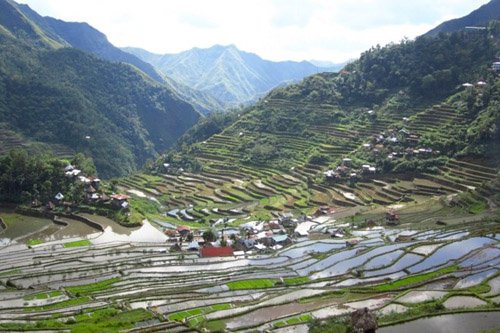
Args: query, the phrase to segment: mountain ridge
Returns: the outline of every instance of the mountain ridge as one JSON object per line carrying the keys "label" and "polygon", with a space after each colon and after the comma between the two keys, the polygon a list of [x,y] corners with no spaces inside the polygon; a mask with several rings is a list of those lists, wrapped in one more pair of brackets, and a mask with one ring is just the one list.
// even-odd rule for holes
{"label": "mountain ridge", "polygon": [[[215,97],[228,106],[232,106],[253,101],[262,96],[271,89],[286,83],[297,81],[309,75],[316,73],[321,70],[318,66],[306,61],[297,62],[293,61],[284,61],[276,62],[262,59],[256,54],[239,50],[235,45],[217,45],[207,48],[200,48],[196,47],[176,54],[155,54],[139,48],[121,48],[131,53],[153,65],[166,76],[186,85]],[[322,68],[326,71],[332,68]]]}
{"label": "mountain ridge", "polygon": [[440,24],[423,35],[424,36],[429,36],[433,37],[437,36],[440,32],[450,32],[457,31],[463,29],[467,26],[475,26],[487,24],[488,21],[494,20],[500,20],[500,0],[491,0],[490,2],[481,6],[481,7],[462,17],[446,21]]}
{"label": "mountain ridge", "polygon": [[127,64],[104,60],[92,54],[70,46],[50,31],[45,31],[21,11],[13,1],[0,0],[0,106],[0,122],[4,127],[22,134],[28,139],[38,142],[62,145],[76,152],[83,152],[93,157],[101,177],[124,175],[143,166],[146,161],[168,147],[201,117],[189,104],[183,101],[172,91],[164,87],[136,68]]}
{"label": "mountain ridge", "polygon": [[47,16],[44,17],[38,14],[27,5],[19,4],[18,7],[22,12],[26,16],[33,21],[45,31],[48,31],[50,35],[57,40],[62,42],[64,46],[70,46],[95,55],[102,59],[117,62],[122,62],[130,64],[134,66],[148,75],[157,82],[163,83],[164,81],[161,75],[157,72],[153,66],[148,63],[129,53],[125,52],[111,44],[108,40],[105,34],[94,28],[86,22],[68,22]]}

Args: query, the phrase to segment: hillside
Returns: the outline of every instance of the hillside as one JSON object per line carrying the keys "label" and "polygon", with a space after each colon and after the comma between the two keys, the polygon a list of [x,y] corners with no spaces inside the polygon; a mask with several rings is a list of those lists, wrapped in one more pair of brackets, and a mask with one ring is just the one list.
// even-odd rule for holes
{"label": "hillside", "polygon": [[434,37],[441,33],[445,33],[457,31],[462,30],[466,27],[472,27],[485,26],[489,21],[494,20],[500,20],[500,0],[491,0],[490,2],[484,5],[465,16],[460,18],[450,20],[442,23],[425,34],[423,36]]}
{"label": "hillside", "polygon": [[178,82],[207,94],[220,101],[226,106],[232,106],[252,101],[266,93],[271,89],[280,85],[297,81],[322,69],[308,62],[294,62],[290,61],[278,62],[267,61],[254,54],[238,50],[234,45],[224,46],[216,45],[206,49],[195,48],[176,54],[159,55],[150,53],[144,50],[133,48],[125,48],[124,50],[133,54],[155,66],[162,73]]}
{"label": "hillside", "polygon": [[123,175],[143,165],[146,159],[154,157],[157,152],[165,149],[197,121],[199,115],[190,105],[178,99],[174,93],[156,84],[142,73],[127,65],[108,62],[68,46],[50,31],[46,31],[21,12],[15,3],[3,0],[0,3],[0,93],[3,97],[0,103],[0,122],[8,125],[10,129],[19,132],[29,139],[68,147],[75,151],[88,153],[93,157],[99,173],[103,176]]}
{"label": "hillside", "polygon": [[[155,177],[138,175],[120,182],[124,189],[151,190],[167,209],[188,209],[191,216],[203,223],[225,216],[234,216],[238,224],[246,218],[270,219],[282,210],[310,214],[320,205],[338,207],[369,206],[373,204],[387,205],[415,200],[421,196],[456,194],[471,188],[478,189],[472,194],[464,194],[464,205],[481,204],[495,192],[498,165],[500,117],[498,111],[500,85],[499,78],[488,70],[498,51],[498,36],[479,36],[473,39],[464,31],[433,38],[421,38],[367,51],[356,61],[350,64],[340,73],[326,73],[314,75],[297,84],[273,90],[256,105],[240,112],[208,117],[186,133],[171,151],[158,161]],[[461,83],[486,81],[472,88],[463,88]]]}

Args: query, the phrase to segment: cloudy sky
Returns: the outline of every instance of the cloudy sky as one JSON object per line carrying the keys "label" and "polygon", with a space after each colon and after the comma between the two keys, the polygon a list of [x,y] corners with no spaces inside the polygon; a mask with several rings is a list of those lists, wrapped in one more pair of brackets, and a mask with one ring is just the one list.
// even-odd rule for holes
{"label": "cloudy sky", "polygon": [[340,62],[357,57],[363,51],[376,44],[384,45],[392,41],[397,42],[405,37],[413,38],[427,31],[445,20],[463,16],[489,1],[487,0],[266,0],[20,0],[44,16],[50,16],[67,21],[87,22],[105,34],[114,45],[140,47],[155,53],[175,53],[195,47],[207,47],[217,44],[227,45],[232,44],[243,50],[255,53],[266,59],[275,60],[321,60]]}

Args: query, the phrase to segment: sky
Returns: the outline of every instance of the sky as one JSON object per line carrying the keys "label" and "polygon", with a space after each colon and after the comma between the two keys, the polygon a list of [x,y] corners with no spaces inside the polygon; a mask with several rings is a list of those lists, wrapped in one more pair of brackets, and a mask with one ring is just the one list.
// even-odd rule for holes
{"label": "sky", "polygon": [[155,53],[176,53],[196,47],[205,48],[216,44],[225,45],[233,44],[243,51],[255,53],[267,60],[319,60],[339,63],[356,58],[364,51],[378,44],[382,46],[392,42],[398,42],[405,38],[412,39],[426,32],[446,20],[463,16],[484,4],[490,0],[276,0],[17,0],[21,3],[26,3],[41,15],[54,17],[65,21],[86,22],[107,35],[110,42],[119,47],[129,46],[142,48]]}

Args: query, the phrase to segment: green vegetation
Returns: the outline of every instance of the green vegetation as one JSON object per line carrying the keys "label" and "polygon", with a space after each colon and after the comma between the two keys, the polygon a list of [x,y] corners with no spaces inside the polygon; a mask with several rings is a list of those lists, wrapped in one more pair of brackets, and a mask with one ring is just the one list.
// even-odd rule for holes
{"label": "green vegetation", "polygon": [[58,192],[62,192],[68,200],[81,201],[84,195],[82,186],[64,175],[64,167],[69,163],[76,165],[89,175],[95,174],[95,168],[91,158],[88,158],[81,154],[78,154],[69,160],[65,160],[49,155],[34,155],[22,150],[12,150],[8,154],[0,156],[0,201],[5,202],[22,203],[26,204],[31,202],[35,198],[45,203],[53,199]]}
{"label": "green vegetation", "polygon": [[89,240],[85,239],[81,240],[64,243],[63,245],[65,248],[78,247],[85,246],[89,246],[92,244]]}
{"label": "green vegetation", "polygon": [[322,321],[316,320],[311,323],[309,327],[310,327],[309,332],[314,333],[347,333],[351,332],[350,325],[345,321],[341,319],[337,318],[332,318]]}
{"label": "green vegetation", "polygon": [[23,299],[26,300],[45,299],[53,297],[61,296],[63,292],[59,291],[56,290],[54,291],[39,293],[38,293],[34,295],[29,295],[24,297]]}
{"label": "green vegetation", "polygon": [[128,311],[121,311],[113,307],[99,309],[90,309],[84,310],[82,314],[77,315],[74,320],[70,319],[63,321],[55,319],[43,319],[39,320],[35,323],[28,323],[24,324],[16,323],[0,323],[0,329],[5,330],[27,331],[45,329],[45,330],[58,329],[65,329],[69,330],[73,333],[86,333],[90,332],[97,333],[101,332],[112,333],[117,333],[127,329],[133,328],[135,323],[153,318],[153,314],[143,309],[139,309]]}
{"label": "green vegetation", "polygon": [[81,296],[88,295],[92,293],[105,290],[111,288],[113,284],[120,281],[120,278],[116,277],[114,278],[113,278],[97,282],[85,285],[77,286],[66,287],[65,289],[72,294]]}
{"label": "green vegetation", "polygon": [[[230,290],[258,289],[271,288],[277,285],[279,285],[280,281],[279,279],[269,279],[263,278],[265,279],[251,279],[247,280],[233,281],[226,283]],[[307,277],[290,277],[288,278],[283,278],[284,285],[297,285],[306,283],[311,280]]]}
{"label": "green vegetation", "polygon": [[92,55],[70,47],[61,47],[61,41],[52,39],[53,35],[29,20],[16,9],[17,4],[3,1],[1,11],[7,15],[0,23],[0,77],[3,83],[0,87],[0,95],[7,96],[0,105],[0,122],[8,124],[12,129],[35,141],[61,145],[72,150],[83,152],[93,157],[100,175],[104,177],[123,175],[136,169],[158,152],[168,147],[199,119],[199,114],[188,104],[178,99],[173,92],[157,84],[129,65],[101,60]]}
{"label": "green vegetation", "polygon": [[41,306],[25,307],[24,310],[26,312],[45,311],[50,310],[60,309],[69,307],[79,305],[90,302],[91,298],[87,296],[88,297],[82,297],[69,299],[61,302],[45,305]]}
{"label": "green vegetation", "polygon": [[38,245],[44,243],[44,241],[39,239],[31,239],[26,242],[26,245],[31,246]]}
{"label": "green vegetation", "polygon": [[271,279],[250,279],[248,280],[233,281],[226,283],[226,284],[230,290],[235,290],[254,289],[271,288],[275,286],[275,280]]}
{"label": "green vegetation", "polygon": [[285,278],[283,279],[286,285],[297,285],[306,283],[310,281],[309,277],[305,276],[299,276],[301,277],[297,277]]}
{"label": "green vegetation", "polygon": [[283,327],[289,325],[293,325],[305,322],[308,322],[312,320],[312,316],[309,314],[302,314],[304,315],[297,316],[281,321],[274,323],[274,326],[277,328]]}
{"label": "green vegetation", "polygon": [[381,292],[393,290],[402,288],[414,285],[437,277],[442,275],[456,271],[459,268],[456,264],[451,266],[445,267],[438,270],[426,273],[411,276],[388,283],[371,287],[376,291]]}

